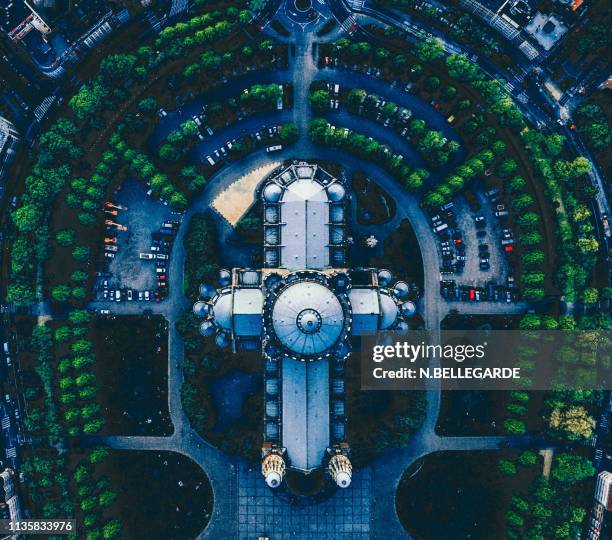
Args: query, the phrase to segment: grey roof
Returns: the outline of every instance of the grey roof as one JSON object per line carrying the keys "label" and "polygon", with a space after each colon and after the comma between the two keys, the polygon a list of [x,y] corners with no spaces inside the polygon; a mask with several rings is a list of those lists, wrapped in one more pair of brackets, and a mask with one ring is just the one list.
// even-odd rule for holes
{"label": "grey roof", "polygon": [[329,365],[327,360],[320,360],[312,362],[303,362],[285,357],[282,362],[283,379],[282,392],[282,446],[286,448],[288,457],[292,467],[306,471],[320,467],[324,458],[325,452],[329,444]]}
{"label": "grey roof", "polygon": [[231,330],[232,326],[232,297],[231,290],[228,289],[220,292],[220,295],[213,299],[213,304],[212,311],[215,324],[225,330]]}
{"label": "grey roof", "polygon": [[380,309],[378,294],[377,290],[369,288],[354,288],[349,291],[349,299],[352,311],[352,318],[351,333],[354,335],[374,334],[378,329]]}
{"label": "grey roof", "polygon": [[298,281],[282,291],[274,303],[272,310],[272,324],[274,332],[282,344],[288,349],[300,355],[312,355],[320,353],[328,349],[336,343],[342,332],[344,325],[344,313],[341,303],[334,293],[322,284],[310,281]]}
{"label": "grey roof", "polygon": [[329,239],[329,202],[327,194],[323,186],[312,179],[299,179],[287,186],[280,200],[281,208],[281,221],[283,225],[281,236],[281,266],[289,269],[322,268],[329,266],[329,256],[327,246]]}
{"label": "grey roof", "polygon": [[260,289],[241,288],[234,290],[233,312],[234,322],[234,332],[236,336],[258,336],[261,334],[262,318],[263,294]]}

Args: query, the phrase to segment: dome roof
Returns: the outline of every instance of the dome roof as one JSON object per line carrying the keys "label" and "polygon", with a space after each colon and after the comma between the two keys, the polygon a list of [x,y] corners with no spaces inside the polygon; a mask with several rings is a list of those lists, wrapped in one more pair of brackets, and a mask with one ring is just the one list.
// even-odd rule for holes
{"label": "dome roof", "polygon": [[341,184],[336,182],[327,188],[329,199],[334,202],[338,202],[344,199],[346,193],[345,189]]}
{"label": "dome roof", "polygon": [[272,326],[277,337],[283,346],[296,354],[310,356],[324,352],[335,344],[341,335],[344,325],[344,312],[340,301],[332,291],[322,284],[309,281],[299,281],[285,288],[276,299],[272,308]]}
{"label": "dome roof", "polygon": [[271,471],[265,476],[265,480],[267,484],[270,488],[275,488],[279,486],[281,482],[282,478],[280,474],[275,471]]}
{"label": "dome roof", "polygon": [[206,337],[213,335],[215,333],[215,329],[214,325],[211,321],[207,320],[204,320],[200,325],[199,330],[202,335]]}
{"label": "dome roof", "polygon": [[380,295],[381,313],[380,328],[384,330],[389,328],[394,325],[397,319],[398,315],[398,308],[394,300],[387,294],[381,291]]}
{"label": "dome roof", "polygon": [[414,303],[409,301],[405,302],[401,305],[401,307],[402,315],[406,317],[410,317],[414,315],[416,312],[416,307]]}
{"label": "dome roof", "polygon": [[378,273],[378,281],[380,286],[386,287],[391,282],[392,278],[392,274],[389,270],[385,269],[381,269]]}
{"label": "dome roof", "polygon": [[349,473],[342,471],[343,472],[339,472],[336,476],[336,484],[341,488],[348,488],[351,482],[351,476]]}
{"label": "dome roof", "polygon": [[213,299],[212,312],[214,321],[217,326],[229,331],[232,329],[232,303],[231,292],[226,291]]}
{"label": "dome roof", "polygon": [[199,287],[199,293],[201,297],[205,299],[209,299],[213,297],[216,293],[216,289],[211,285],[207,284],[201,284]]}
{"label": "dome roof", "polygon": [[221,269],[219,272],[219,283],[223,286],[228,286],[231,281],[231,273],[229,270],[225,269]]}
{"label": "dome roof", "polygon": [[272,182],[265,187],[263,191],[263,196],[266,202],[278,202],[281,196],[282,192],[282,188],[276,184]]}
{"label": "dome roof", "polygon": [[403,281],[397,281],[394,287],[394,294],[399,298],[401,298],[407,295],[409,291],[409,287],[407,283]]}
{"label": "dome roof", "polygon": [[398,333],[407,333],[409,329],[409,325],[404,321],[400,321],[397,326],[396,330],[394,330]]}
{"label": "dome roof", "polygon": [[199,301],[193,304],[193,312],[196,317],[204,317],[208,314],[208,310],[207,303],[203,301]]}

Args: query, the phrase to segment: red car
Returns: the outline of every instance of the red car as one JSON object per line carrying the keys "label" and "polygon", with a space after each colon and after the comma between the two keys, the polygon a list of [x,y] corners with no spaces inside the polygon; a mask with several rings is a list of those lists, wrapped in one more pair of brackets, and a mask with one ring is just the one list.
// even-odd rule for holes
{"label": "red car", "polygon": [[504,246],[504,250],[507,254],[508,253],[513,251],[513,246],[511,245],[508,245]]}
{"label": "red car", "polygon": [[469,291],[469,299],[470,301],[474,301],[475,299],[475,290],[474,288],[470,288]]}

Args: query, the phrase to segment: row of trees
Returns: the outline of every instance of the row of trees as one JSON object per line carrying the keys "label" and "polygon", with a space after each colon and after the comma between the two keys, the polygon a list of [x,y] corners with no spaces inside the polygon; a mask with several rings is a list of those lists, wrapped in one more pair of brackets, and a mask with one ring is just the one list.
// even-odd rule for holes
{"label": "row of trees", "polygon": [[25,190],[18,207],[11,212],[11,217],[15,226],[16,236],[11,247],[11,255],[10,282],[7,288],[7,301],[20,305],[25,305],[35,300],[37,262],[42,261],[49,255],[49,232],[45,220],[56,197],[64,187],[71,175],[73,162],[81,157],[82,152],[75,143],[79,135],[78,129],[74,122],[60,117],[40,139],[39,155],[30,175],[25,180]]}
{"label": "row of trees", "polygon": [[200,284],[215,282],[218,277],[219,265],[219,252],[217,242],[217,228],[213,219],[209,214],[198,213],[191,218],[183,241],[186,252],[186,259],[184,277],[185,293],[191,297],[197,297],[197,291]]}
{"label": "row of trees", "polygon": [[117,519],[109,519],[105,517],[106,509],[112,506],[117,501],[117,494],[111,487],[110,479],[106,476],[96,476],[95,471],[95,466],[104,463],[110,455],[109,448],[99,446],[94,448],[88,452],[87,459],[77,465],[73,473],[73,480],[76,486],[76,491],[78,506],[82,517],[80,521],[85,530],[84,539],[89,540],[109,540],[120,536],[122,528],[121,522]]}
{"label": "row of trees", "polygon": [[352,112],[383,122],[387,119],[391,120],[389,124],[397,132],[404,133],[406,138],[422,153],[429,165],[436,167],[446,164],[452,155],[460,150],[460,144],[454,140],[450,140],[440,131],[430,130],[423,119],[411,119],[412,115],[411,111],[391,101],[380,107],[382,99],[379,95],[369,94],[364,89],[351,89],[346,97],[347,108]]}
{"label": "row of trees", "polygon": [[102,427],[104,423],[100,407],[96,402],[98,387],[95,376],[92,370],[96,360],[92,342],[88,340],[90,313],[84,310],[72,310],[69,315],[69,323],[55,328],[54,337],[58,348],[69,351],[68,355],[61,358],[56,367],[57,373],[58,401],[62,406],[65,425],[69,436],[75,437],[83,433],[89,435],[97,433]]}
{"label": "row of trees", "polygon": [[350,131],[348,128],[340,128],[330,125],[323,117],[312,120],[309,127],[310,138],[317,144],[340,148],[361,158],[383,164],[385,168],[401,182],[405,185],[406,189],[410,191],[418,191],[429,174],[426,170],[422,169],[411,170],[401,155],[393,153],[389,147],[364,135]]}
{"label": "row of trees", "polygon": [[199,60],[186,66],[184,70],[183,75],[185,80],[195,81],[202,77],[212,77],[216,79],[223,73],[232,74],[243,71],[253,65],[264,66],[268,66],[278,61],[282,56],[283,47],[282,47],[268,39],[264,39],[251,46],[247,45],[235,51],[229,51],[222,53],[218,53],[213,50],[204,52],[199,58]]}
{"label": "row of trees", "polygon": [[111,137],[109,142],[114,151],[117,155],[125,164],[130,172],[142,181],[153,190],[153,193],[163,201],[167,201],[170,206],[173,210],[180,211],[184,210],[187,205],[187,198],[169,178],[168,176],[160,172],[156,166],[147,155],[129,147],[127,143],[119,133],[115,132]]}

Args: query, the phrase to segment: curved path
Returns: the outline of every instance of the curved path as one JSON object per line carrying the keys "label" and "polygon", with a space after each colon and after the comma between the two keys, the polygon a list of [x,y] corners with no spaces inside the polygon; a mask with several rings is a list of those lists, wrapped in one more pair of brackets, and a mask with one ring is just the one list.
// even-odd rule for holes
{"label": "curved path", "polygon": [[[197,462],[210,479],[215,500],[210,523],[200,536],[216,540],[242,538],[242,516],[238,513],[247,505],[255,506],[264,501],[272,501],[268,510],[276,521],[274,538],[315,538],[315,534],[297,534],[294,519],[300,512],[269,494],[256,471],[250,470],[242,460],[224,454],[203,440],[191,427],[181,405],[180,392],[183,379],[184,344],[174,325],[183,311],[190,308],[191,301],[184,297],[181,284],[186,253],[182,243],[187,224],[195,213],[208,210],[213,199],[246,171],[253,170],[273,161],[296,158],[340,161],[348,171],[360,170],[381,185],[397,202],[398,212],[392,223],[376,229],[378,236],[391,234],[401,219],[408,218],[418,239],[424,267],[424,284],[422,312],[427,328],[436,331],[450,308],[457,308],[460,303],[447,304],[439,293],[439,257],[436,239],[415,197],[405,192],[395,180],[375,165],[334,149],[317,147],[308,140],[307,127],[311,117],[307,96],[310,84],[317,73],[311,33],[296,36],[296,55],[289,67],[294,86],[294,101],[293,118],[301,133],[296,144],[271,157],[261,150],[238,162],[231,163],[217,173],[187,210],[177,235],[170,263],[170,270],[174,283],[168,298],[155,306],[127,302],[112,306],[115,314],[137,314],[146,309],[166,317],[169,322],[168,403],[174,431],[170,437],[111,436],[87,438],[86,443],[103,443],[115,448],[127,449],[176,451]],[[330,537],[352,539],[358,538],[391,539],[408,537],[399,522],[395,508],[395,491],[404,471],[415,461],[432,452],[447,451],[499,450],[504,440],[512,448],[547,446],[545,442],[529,437],[510,438],[498,437],[440,437],[434,432],[440,408],[440,388],[434,385],[428,388],[425,422],[406,447],[386,452],[369,467],[354,474],[356,479],[364,479],[364,492],[367,504],[362,509],[367,520],[360,534],[334,531]],[[257,485],[262,498],[245,502],[237,495],[243,493],[244,479]],[[517,305],[492,304],[481,307],[489,313],[506,313],[523,309]],[[385,95],[388,88],[380,81],[373,79],[377,94]],[[230,231],[229,226],[217,215],[223,239]],[[326,512],[326,506],[312,506],[309,515],[317,517],[317,512]],[[332,499],[351,496],[351,489],[338,492]],[[283,512],[289,521],[279,522],[277,512]],[[93,302],[92,307],[107,307],[108,303]],[[224,129],[218,135],[230,138]]]}

